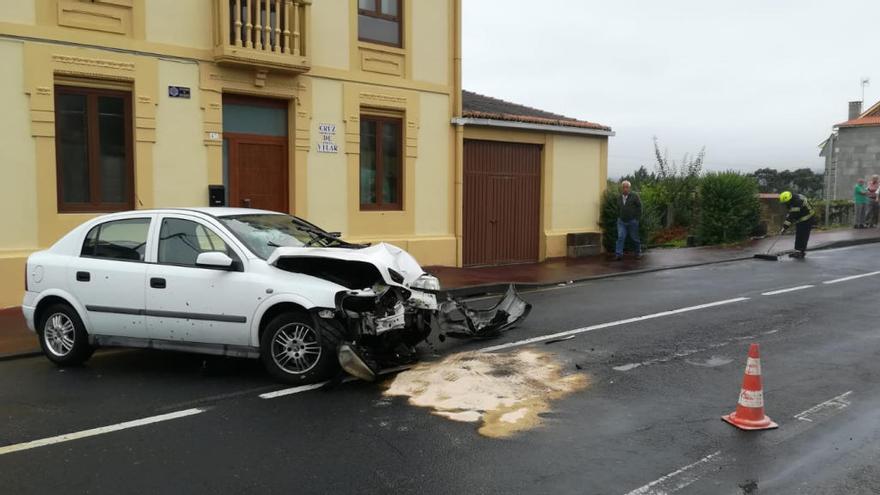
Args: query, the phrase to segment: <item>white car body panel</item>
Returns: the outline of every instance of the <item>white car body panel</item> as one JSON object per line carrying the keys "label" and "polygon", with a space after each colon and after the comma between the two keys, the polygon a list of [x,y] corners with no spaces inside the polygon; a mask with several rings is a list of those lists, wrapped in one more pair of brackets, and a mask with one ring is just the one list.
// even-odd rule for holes
{"label": "white car body panel", "polygon": [[[23,311],[33,331],[36,307],[47,297],[56,296],[70,303],[80,315],[90,335],[237,346],[258,347],[260,320],[275,304],[292,303],[307,309],[335,307],[335,294],[347,288],[319,277],[284,271],[272,265],[283,257],[315,257],[367,262],[375,265],[389,285],[405,286],[424,273],[414,258],[396,246],[380,244],[360,249],[314,247],[279,247],[268,260],[261,259],[252,253],[218,221],[218,216],[268,214],[278,213],[251,209],[221,208],[194,208],[135,211],[105,215],[88,221],[68,233],[49,249],[32,254],[28,261],[28,290],[23,301]],[[239,255],[243,271],[232,271],[158,263],[158,241],[162,218],[173,217],[196,221],[217,234]],[[110,221],[145,217],[152,219],[143,262],[84,257],[80,253],[85,236],[96,225]],[[165,278],[166,290],[149,287],[151,278]],[[404,277],[404,285],[392,280],[387,268],[392,268]],[[75,280],[77,272],[89,272],[89,282]],[[38,281],[34,275],[39,265],[43,277]]]}

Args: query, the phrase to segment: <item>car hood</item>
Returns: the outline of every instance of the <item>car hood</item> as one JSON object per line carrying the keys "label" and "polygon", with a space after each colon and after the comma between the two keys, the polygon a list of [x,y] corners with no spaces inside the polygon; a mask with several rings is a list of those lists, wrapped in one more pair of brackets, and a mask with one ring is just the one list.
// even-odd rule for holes
{"label": "car hood", "polygon": [[[364,248],[310,247],[278,247],[267,260],[268,264],[284,269],[291,266],[296,266],[295,262],[310,260],[334,260],[339,262],[332,265],[327,265],[329,270],[336,272],[335,277],[344,277],[346,270],[354,273],[358,270],[356,266],[365,264],[374,267],[381,275],[387,285],[401,285],[407,287],[424,273],[423,269],[411,255],[399,247],[385,243],[380,243]],[[403,277],[402,283],[395,280],[388,269],[394,270]],[[312,275],[321,277],[319,273],[308,273]],[[290,271],[301,271],[299,268]]]}

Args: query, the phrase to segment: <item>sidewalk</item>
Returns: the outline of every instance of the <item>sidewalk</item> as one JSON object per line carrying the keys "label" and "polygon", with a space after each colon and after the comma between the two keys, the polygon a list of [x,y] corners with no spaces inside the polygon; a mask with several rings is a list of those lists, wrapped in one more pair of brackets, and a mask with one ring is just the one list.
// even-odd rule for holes
{"label": "sidewalk", "polygon": [[[741,246],[726,248],[708,247],[673,249],[656,249],[649,251],[640,261],[628,256],[621,262],[611,261],[609,255],[603,255],[576,259],[558,258],[539,263],[476,268],[426,267],[426,269],[440,278],[442,287],[455,290],[456,296],[498,291],[510,283],[535,286],[550,285],[594,278],[693,266],[752,258],[753,254],[766,251],[772,242],[770,238],[749,242]],[[0,309],[0,359],[37,354],[40,350],[37,337],[27,329],[19,307]],[[874,229],[856,230],[848,229],[825,232],[814,232],[811,241],[811,250],[822,249],[880,241],[880,230]],[[785,236],[775,246],[774,253],[793,249],[794,236]]]}
{"label": "sidewalk", "polygon": [[0,309],[0,360],[14,356],[34,354],[40,351],[38,340],[35,334],[26,327],[23,315],[19,307]]}
{"label": "sidewalk", "polygon": [[[633,273],[637,273],[739,260],[752,258],[754,254],[767,252],[774,239],[769,237],[748,242],[736,247],[706,247],[671,249],[651,249],[639,261],[629,254],[620,262],[612,261],[611,256],[606,254],[576,259],[558,258],[539,263],[499,266],[459,268],[451,267],[426,267],[426,270],[438,277],[444,289],[452,289],[458,296],[485,292],[494,292],[509,284],[540,286]],[[855,230],[851,228],[824,232],[814,231],[810,240],[810,250],[825,249],[872,242],[880,242],[880,229]],[[792,250],[794,245],[794,235],[786,235],[777,242],[773,249],[774,253]]]}

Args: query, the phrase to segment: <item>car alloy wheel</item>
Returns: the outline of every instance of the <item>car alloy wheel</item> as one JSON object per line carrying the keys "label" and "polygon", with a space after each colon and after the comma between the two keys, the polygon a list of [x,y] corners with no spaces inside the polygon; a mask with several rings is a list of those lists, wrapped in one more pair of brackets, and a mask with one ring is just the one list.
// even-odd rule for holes
{"label": "car alloy wheel", "polygon": [[279,369],[291,374],[303,374],[313,369],[320,361],[323,349],[314,330],[310,327],[301,323],[290,323],[279,328],[273,336],[271,348],[272,358]]}
{"label": "car alloy wheel", "polygon": [[47,318],[43,331],[43,338],[47,349],[56,356],[61,357],[67,356],[74,349],[76,334],[74,322],[68,316],[63,313],[55,313]]}

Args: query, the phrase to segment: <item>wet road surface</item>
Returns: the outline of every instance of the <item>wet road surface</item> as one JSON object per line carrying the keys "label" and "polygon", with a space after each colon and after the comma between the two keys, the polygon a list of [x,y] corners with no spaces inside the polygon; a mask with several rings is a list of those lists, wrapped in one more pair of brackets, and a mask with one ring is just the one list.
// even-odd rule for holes
{"label": "wet road surface", "polygon": [[[524,294],[535,307],[525,325],[491,341],[437,343],[424,349],[429,366],[459,353],[493,348],[495,354],[536,353],[547,356],[564,376],[585,376],[583,385],[549,399],[534,425],[500,437],[480,434],[480,422],[456,421],[435,413],[434,405],[450,398],[433,392],[435,374],[418,388],[421,406],[410,405],[407,396],[385,396],[393,375],[382,384],[347,383],[328,390],[286,390],[266,377],[257,362],[151,351],[111,350],[98,352],[85,367],[60,370],[41,357],[0,362],[0,485],[2,493],[578,493],[602,494],[715,493],[877,493],[880,489],[880,330],[878,324],[876,246],[818,252],[804,261],[750,261],[603,280]],[[719,420],[735,408],[750,342],[760,343],[767,414],[781,426],[776,431],[742,432]],[[474,373],[530,379],[528,365]],[[528,413],[503,408],[515,421]],[[540,359],[525,360],[535,366],[549,365]],[[58,436],[72,433],[83,436],[72,440]]]}

